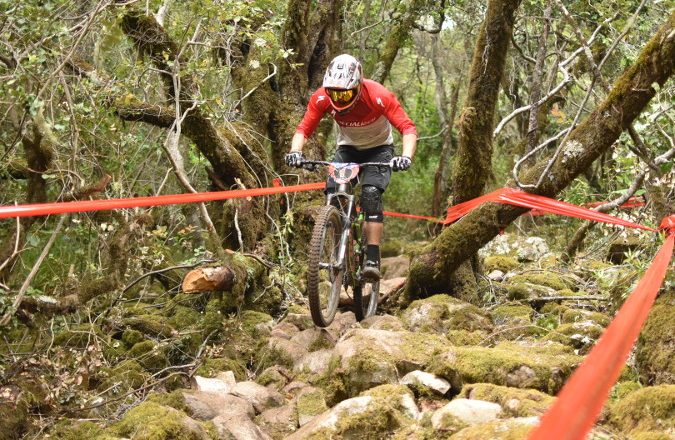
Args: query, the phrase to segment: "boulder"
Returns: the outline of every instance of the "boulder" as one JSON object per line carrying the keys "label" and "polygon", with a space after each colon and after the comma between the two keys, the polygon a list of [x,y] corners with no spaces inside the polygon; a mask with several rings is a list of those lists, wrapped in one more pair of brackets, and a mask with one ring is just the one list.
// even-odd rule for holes
{"label": "boulder", "polygon": [[618,431],[626,433],[636,433],[646,431],[651,431],[675,433],[675,384],[669,384],[643,388],[630,393],[624,398],[614,403],[610,407],[609,421]]}
{"label": "boulder", "polygon": [[229,392],[235,396],[243,398],[252,404],[257,413],[260,413],[270,407],[276,407],[284,404],[284,399],[282,395],[276,391],[251,381],[237,383]]}
{"label": "boulder", "polygon": [[504,273],[511,271],[519,266],[518,261],[514,258],[506,256],[499,255],[495,255],[486,257],[483,262],[483,267],[485,271],[489,272],[494,271],[498,271]]}
{"label": "boulder", "polygon": [[268,341],[267,347],[273,355],[282,359],[284,365],[291,366],[298,362],[301,359],[308,353],[308,348],[290,340],[277,337],[270,337]]}
{"label": "boulder", "polygon": [[196,375],[192,377],[191,381],[192,383],[192,388],[198,391],[209,393],[225,394],[229,393],[236,384],[236,381],[233,372],[227,371],[219,374],[213,378],[209,378]]}
{"label": "boulder", "polygon": [[334,351],[339,357],[340,363],[339,374],[343,377],[348,395],[353,395],[378,385],[398,382],[398,375],[422,368],[427,364],[435,352],[447,346],[447,342],[439,336],[371,329],[351,329],[337,344]]}
{"label": "boulder", "polygon": [[399,331],[404,331],[405,327],[400,319],[394,316],[390,315],[376,315],[367,318],[360,322],[361,326],[364,328],[380,330]]}
{"label": "boulder", "polygon": [[486,439],[495,440],[503,440],[526,439],[529,433],[539,422],[538,417],[522,417],[516,418],[497,420],[468,427],[463,429],[452,436],[452,440],[482,440]]}
{"label": "boulder", "polygon": [[270,335],[272,337],[289,340],[296,334],[300,331],[297,326],[296,326],[290,322],[286,321],[282,321],[272,328]]}
{"label": "boulder", "polygon": [[311,387],[304,387],[299,393],[295,399],[298,425],[301,427],[305,425],[315,417],[324,412],[328,409],[323,391],[317,388]]}
{"label": "boulder", "polygon": [[[220,438],[239,440],[271,440],[273,439],[250,419],[237,414],[222,414],[212,420],[212,422],[215,427]],[[184,437],[176,437],[182,439]]]}
{"label": "boulder", "polygon": [[514,342],[504,341],[493,347],[479,347],[475,346],[451,347],[442,352],[436,354],[429,364],[427,370],[448,380],[466,383],[491,383],[519,388],[533,388],[550,393],[556,393],[562,386],[564,382],[581,360],[579,356],[574,355],[571,348],[554,342],[524,341]]}
{"label": "boulder", "polygon": [[444,396],[451,388],[451,384],[446,380],[430,373],[424,372],[419,370],[415,370],[405,375],[400,381],[401,384],[409,387],[418,395],[431,395]]}
{"label": "boulder", "polygon": [[289,440],[300,440],[316,438],[388,438],[396,431],[413,423],[420,415],[410,391],[406,387],[393,385],[386,385],[372,389],[360,396],[344,400],[329,410],[317,416],[304,426],[286,439]]}
{"label": "boulder", "polygon": [[466,384],[462,389],[459,395],[468,399],[475,399],[492,402],[500,404],[504,411],[505,415],[512,417],[518,417],[541,416],[550,406],[555,399],[551,396],[538,390],[530,389],[522,389],[496,385],[488,383]]}
{"label": "boulder", "polygon": [[323,349],[325,350],[314,351],[307,354],[294,365],[294,371],[308,373],[314,375],[321,375],[327,372],[330,365],[331,360],[334,355],[332,350],[328,349]]}
{"label": "boulder", "polygon": [[492,402],[459,398],[452,401],[446,405],[434,412],[431,421],[434,429],[442,431],[450,431],[455,432],[466,427],[488,422],[498,419],[502,414],[502,409],[500,405]]}
{"label": "boulder", "polygon": [[211,420],[224,412],[231,414],[237,414],[249,418],[253,417],[255,413],[253,405],[245,399],[229,394],[220,394],[197,391],[185,391],[183,394],[188,413],[195,419],[206,421]]}
{"label": "boulder", "polygon": [[188,440],[209,440],[214,437],[208,426],[187,416],[184,412],[160,405],[154,402],[146,401],[128,411],[121,420],[105,431],[113,433],[118,436],[140,439],[178,438]]}
{"label": "boulder", "polygon": [[289,435],[297,429],[298,425],[296,409],[294,404],[290,404],[279,407],[270,408],[261,413],[255,420],[255,423],[261,427],[265,432],[273,438],[283,438]]}
{"label": "boulder", "polygon": [[550,252],[549,248],[545,240],[539,237],[527,237],[519,246],[517,253],[517,257],[519,261],[524,262],[536,261],[538,260]]}
{"label": "boulder", "polygon": [[446,334],[448,330],[466,330],[470,331],[479,330],[491,331],[493,327],[491,319],[487,313],[473,305],[444,294],[440,294],[412,302],[404,312],[401,319],[409,330],[415,332],[438,333]]}
{"label": "boulder", "polygon": [[636,363],[640,376],[645,383],[657,385],[662,384],[675,384],[675,292],[662,295],[658,298],[650,313],[649,317],[640,334],[636,348]]}
{"label": "boulder", "polygon": [[387,279],[391,279],[401,277],[405,277],[408,275],[410,264],[410,258],[406,256],[394,256],[396,257],[381,258],[381,270],[383,277]]}

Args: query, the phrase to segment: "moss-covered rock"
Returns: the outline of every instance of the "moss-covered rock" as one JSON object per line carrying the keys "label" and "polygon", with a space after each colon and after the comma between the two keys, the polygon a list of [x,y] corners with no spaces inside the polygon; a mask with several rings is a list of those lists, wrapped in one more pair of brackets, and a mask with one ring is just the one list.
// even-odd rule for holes
{"label": "moss-covered rock", "polygon": [[624,399],[629,394],[642,388],[642,387],[639,383],[632,381],[623,381],[618,383],[613,387],[612,391],[611,396],[613,400],[617,400]]}
{"label": "moss-covered rock", "polygon": [[650,431],[665,432],[669,430],[675,431],[675,385],[661,385],[652,387],[646,387],[630,393],[624,398],[611,405],[609,420],[619,431],[628,433],[633,432]]}
{"label": "moss-covered rock", "polygon": [[115,434],[126,437],[132,437],[136,440],[205,440],[218,438],[215,429],[212,425],[207,425],[189,418],[184,412],[168,407],[163,406],[151,401],[146,401],[127,412],[123,418],[109,429]]}
{"label": "moss-covered rock", "polygon": [[507,298],[511,300],[522,300],[533,299],[555,295],[556,291],[550,287],[524,282],[514,283],[512,282],[506,285],[507,293]]}
{"label": "moss-covered rock", "polygon": [[659,297],[652,309],[638,339],[636,350],[636,364],[643,382],[651,384],[675,384],[675,293],[669,293]]}
{"label": "moss-covered rock", "polygon": [[298,440],[302,439],[323,440],[340,438],[367,439],[377,440],[390,437],[397,431],[411,425],[419,415],[412,393],[406,387],[397,385],[384,385],[370,390],[357,397],[343,401],[335,407],[319,416],[289,437],[288,440]]}
{"label": "moss-covered rock", "polygon": [[485,258],[483,262],[484,270],[487,272],[491,272],[495,270],[499,270],[506,273],[518,267],[520,264],[515,258],[507,256],[495,255],[497,256],[489,256]]}
{"label": "moss-covered rock", "polygon": [[122,334],[122,340],[127,347],[130,348],[137,344],[145,339],[143,335],[140,331],[131,329],[126,329]]}
{"label": "moss-covered rock", "polygon": [[310,388],[300,392],[296,399],[296,405],[297,419],[300,426],[303,426],[316,416],[324,412],[328,409],[323,391],[320,389],[314,388]]}
{"label": "moss-covered rock", "polygon": [[490,312],[496,325],[524,325],[531,324],[531,319],[535,311],[531,307],[524,305],[519,305],[507,304],[498,306]]}
{"label": "moss-covered rock", "polygon": [[512,342],[505,341],[492,348],[486,347],[455,347],[435,355],[426,370],[452,381],[459,379],[464,383],[490,383],[521,388],[533,388],[553,394],[558,391],[571,372],[582,359],[578,356],[574,355],[571,348],[554,342],[540,343],[526,341]]}
{"label": "moss-covered rock", "polygon": [[125,360],[112,367],[104,367],[97,373],[96,377],[100,382],[97,390],[106,391],[112,394],[119,395],[134,389],[137,389],[144,385],[149,375],[136,360]]}
{"label": "moss-covered rock", "polygon": [[447,339],[452,345],[459,346],[465,346],[478,345],[482,342],[486,340],[489,336],[487,332],[479,330],[474,331],[460,330],[449,330],[446,334]]}
{"label": "moss-covered rock", "polygon": [[531,430],[538,424],[538,418],[534,417],[525,417],[523,418],[515,418],[503,420],[499,420],[469,427],[463,429],[452,436],[452,440],[480,440],[484,439],[497,440],[519,440],[526,439]]}
{"label": "moss-covered rock", "polygon": [[148,340],[136,343],[128,352],[129,358],[136,361],[146,370],[152,372],[156,372],[164,368],[168,365],[167,357],[155,342]]}
{"label": "moss-covered rock", "polygon": [[97,439],[103,431],[103,429],[95,423],[90,421],[82,421],[69,419],[65,419],[58,422],[49,432],[50,439],[59,440],[72,440]]}
{"label": "moss-covered rock", "polygon": [[551,288],[557,291],[568,288],[573,289],[576,287],[574,283],[570,281],[566,281],[566,279],[558,273],[549,271],[543,271],[539,272],[530,272],[517,275],[509,279],[509,283],[512,284],[527,283]]}
{"label": "moss-covered rock", "polygon": [[584,321],[591,321],[603,327],[607,326],[611,320],[609,316],[603,313],[589,311],[581,309],[565,309],[562,314],[561,321],[563,323],[572,323]]}
{"label": "moss-covered rock", "polygon": [[408,329],[414,332],[437,333],[445,333],[449,330],[464,330],[473,331],[478,330],[491,331],[493,326],[490,316],[476,306],[444,294],[440,294],[412,302],[402,315],[402,320]]}
{"label": "moss-covered rock", "polygon": [[17,399],[15,400],[6,399],[5,395],[8,391],[9,386],[0,388],[3,393],[3,399],[0,403],[0,439],[5,440],[18,440],[22,438],[29,425],[28,417],[30,406],[24,399],[19,398],[20,390],[11,391],[16,393]]}
{"label": "moss-covered rock", "polygon": [[174,335],[175,331],[166,321],[166,320],[162,315],[149,314],[137,315],[124,318],[123,323],[126,326],[147,335],[155,337],[169,337]]}
{"label": "moss-covered rock", "polygon": [[246,365],[242,362],[237,360],[226,358],[209,358],[204,360],[201,366],[196,370],[195,374],[205,377],[212,378],[225,371],[233,371],[236,381],[243,381],[247,379],[247,372]]}
{"label": "moss-covered rock", "polygon": [[176,390],[168,393],[162,392],[153,392],[148,395],[147,401],[156,403],[163,406],[167,406],[184,412],[190,416],[190,408],[186,401],[185,396],[182,390]]}
{"label": "moss-covered rock", "polygon": [[554,400],[552,396],[537,390],[531,389],[524,389],[501,386],[487,383],[465,384],[459,395],[469,399],[477,399],[497,403],[501,405],[505,413],[512,417],[519,417],[540,416],[547,410]]}
{"label": "moss-covered rock", "polygon": [[188,307],[174,304],[165,311],[164,315],[168,317],[168,321],[171,326],[179,331],[185,330],[197,325],[202,317],[202,316],[198,311]]}

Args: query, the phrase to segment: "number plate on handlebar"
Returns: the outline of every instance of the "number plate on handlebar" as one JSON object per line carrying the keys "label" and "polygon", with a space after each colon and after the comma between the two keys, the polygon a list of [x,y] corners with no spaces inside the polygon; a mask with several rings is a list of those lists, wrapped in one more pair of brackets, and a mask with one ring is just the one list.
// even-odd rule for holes
{"label": "number plate on handlebar", "polygon": [[358,164],[352,163],[346,164],[331,164],[328,171],[330,175],[336,183],[341,184],[346,183],[358,176],[360,167]]}

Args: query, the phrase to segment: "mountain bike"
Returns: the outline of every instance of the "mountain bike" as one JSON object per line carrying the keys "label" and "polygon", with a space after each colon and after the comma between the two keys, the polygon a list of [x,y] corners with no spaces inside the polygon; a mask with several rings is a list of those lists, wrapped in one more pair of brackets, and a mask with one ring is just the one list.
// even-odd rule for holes
{"label": "mountain bike", "polygon": [[335,192],[327,193],[326,204],[320,209],[314,225],[309,248],[309,262],[307,280],[307,289],[312,319],[317,327],[327,327],[334,320],[343,286],[347,292],[351,289],[353,302],[353,310],[358,321],[374,315],[377,308],[379,293],[379,281],[366,280],[360,275],[365,262],[366,238],[363,228],[364,218],[363,212],[357,212],[354,192],[360,168],[366,166],[391,167],[390,162],[340,163],[306,160],[301,163],[302,168],[313,170],[320,166],[325,166],[337,185]]}

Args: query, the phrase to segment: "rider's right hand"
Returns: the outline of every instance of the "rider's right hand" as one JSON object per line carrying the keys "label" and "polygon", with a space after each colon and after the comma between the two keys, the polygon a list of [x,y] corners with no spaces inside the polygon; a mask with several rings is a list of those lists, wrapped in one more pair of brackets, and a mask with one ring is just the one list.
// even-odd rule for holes
{"label": "rider's right hand", "polygon": [[299,167],[302,165],[303,157],[302,152],[296,151],[291,151],[285,155],[285,162],[287,166],[292,167]]}

